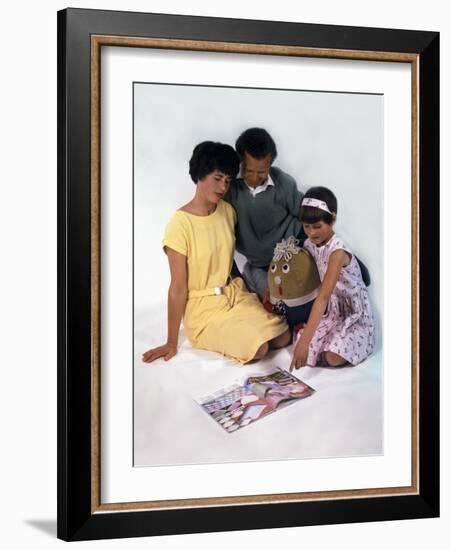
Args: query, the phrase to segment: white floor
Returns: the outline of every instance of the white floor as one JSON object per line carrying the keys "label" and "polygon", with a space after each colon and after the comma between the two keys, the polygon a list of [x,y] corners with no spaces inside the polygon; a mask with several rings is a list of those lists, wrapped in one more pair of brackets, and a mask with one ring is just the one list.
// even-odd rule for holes
{"label": "white floor", "polygon": [[177,465],[188,464],[238,462],[262,460],[363,456],[383,454],[383,432],[382,349],[359,366],[336,369],[303,367],[294,374],[317,390],[312,396],[293,404],[233,433],[227,433],[202,410],[195,400],[252,374],[267,373],[278,367],[289,368],[292,347],[270,353],[264,360],[245,367],[216,353],[193,349],[182,334],[180,352],[169,362],[159,360],[151,364],[141,363],[141,352],[164,341],[166,328],[164,306],[159,311],[138,311],[135,317],[134,416],[134,466]]}

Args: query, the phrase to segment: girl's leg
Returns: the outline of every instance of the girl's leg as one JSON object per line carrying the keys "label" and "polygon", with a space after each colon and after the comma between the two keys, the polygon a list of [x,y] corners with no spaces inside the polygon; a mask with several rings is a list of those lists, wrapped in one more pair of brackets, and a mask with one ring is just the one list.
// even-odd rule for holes
{"label": "girl's leg", "polygon": [[335,353],[330,351],[325,351],[323,354],[324,361],[326,362],[327,366],[334,367],[340,367],[348,364],[347,360]]}
{"label": "girl's leg", "polygon": [[284,347],[290,344],[291,342],[291,333],[289,329],[288,330],[275,338],[269,341],[269,347],[272,349],[276,349]]}

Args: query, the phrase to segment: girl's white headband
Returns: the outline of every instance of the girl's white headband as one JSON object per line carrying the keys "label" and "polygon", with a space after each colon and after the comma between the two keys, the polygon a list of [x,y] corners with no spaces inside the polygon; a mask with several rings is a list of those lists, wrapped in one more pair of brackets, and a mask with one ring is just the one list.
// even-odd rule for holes
{"label": "girl's white headband", "polygon": [[331,214],[332,214],[329,209],[326,203],[326,202],[313,198],[304,198],[302,201],[302,206],[309,206],[318,208]]}

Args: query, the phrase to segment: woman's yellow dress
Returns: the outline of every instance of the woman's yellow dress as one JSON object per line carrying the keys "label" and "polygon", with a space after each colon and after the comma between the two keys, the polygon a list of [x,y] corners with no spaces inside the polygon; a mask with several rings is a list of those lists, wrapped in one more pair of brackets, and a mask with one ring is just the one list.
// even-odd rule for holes
{"label": "woman's yellow dress", "polygon": [[[288,328],[284,321],[264,309],[256,294],[246,291],[242,278],[236,278],[227,284],[233,261],[236,215],[233,207],[221,200],[218,204],[215,212],[207,216],[199,216],[179,210],[173,215],[166,228],[163,245],[187,257],[188,289],[188,297],[183,320],[186,335],[193,347],[214,351],[233,358],[243,363],[251,361],[262,344],[284,333]],[[190,292],[195,294],[215,287],[224,287],[223,295],[190,296]]]}

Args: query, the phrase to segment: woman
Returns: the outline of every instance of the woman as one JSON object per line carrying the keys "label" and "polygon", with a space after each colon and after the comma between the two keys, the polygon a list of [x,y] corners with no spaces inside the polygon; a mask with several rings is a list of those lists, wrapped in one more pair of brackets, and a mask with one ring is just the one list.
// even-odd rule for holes
{"label": "woman", "polygon": [[168,336],[166,344],[143,353],[143,361],[148,363],[162,357],[167,361],[177,353],[178,336],[182,316],[186,335],[193,347],[218,352],[244,363],[264,357],[270,348],[281,348],[290,342],[290,335],[287,325],[276,316],[265,311],[256,295],[248,293],[241,278],[230,279],[235,242],[234,229],[236,218],[235,210],[222,199],[239,168],[239,160],[233,148],[224,144],[207,141],[196,146],[191,159],[189,173],[196,186],[194,198],[175,213],[166,228],[163,244],[169,262],[171,279],[168,296]]}

